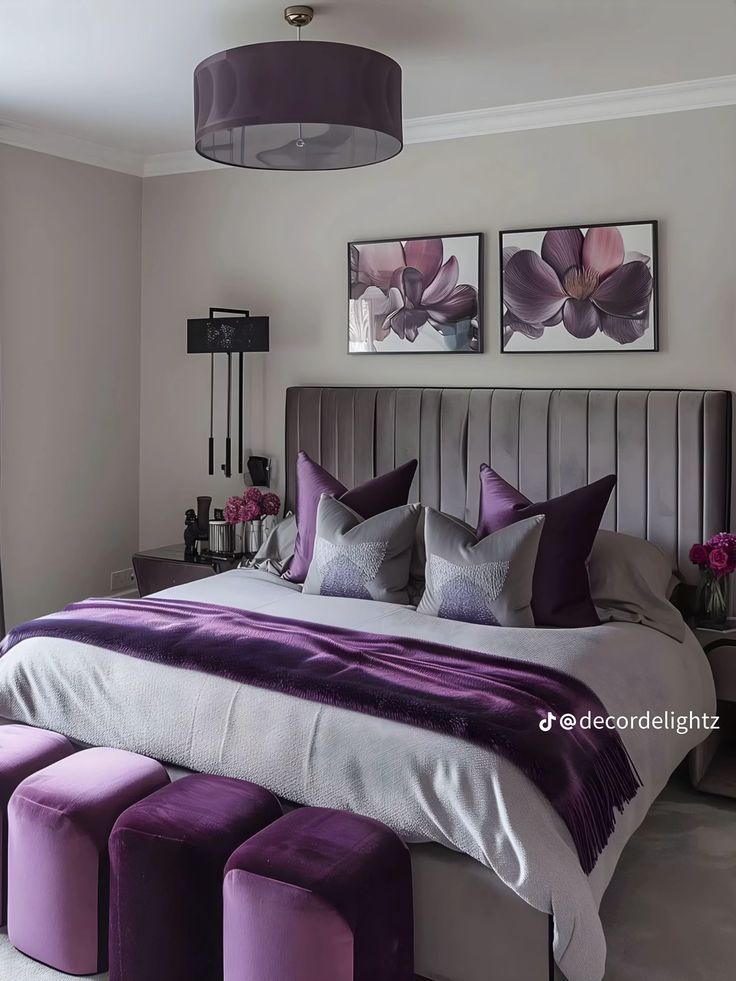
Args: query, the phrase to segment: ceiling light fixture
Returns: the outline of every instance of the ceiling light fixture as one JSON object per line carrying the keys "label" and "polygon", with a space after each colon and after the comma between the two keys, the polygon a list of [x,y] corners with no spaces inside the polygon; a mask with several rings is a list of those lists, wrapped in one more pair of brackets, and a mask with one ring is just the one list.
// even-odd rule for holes
{"label": "ceiling light fixture", "polygon": [[350,168],[376,163],[397,155],[402,150],[401,67],[392,59],[380,52],[352,45],[321,41],[301,42],[301,28],[311,23],[314,12],[310,6],[288,6],[283,13],[287,22],[297,29],[297,42],[281,41],[251,44],[223,51],[204,60],[194,71],[195,149],[200,155],[222,164],[250,168],[303,171]]}

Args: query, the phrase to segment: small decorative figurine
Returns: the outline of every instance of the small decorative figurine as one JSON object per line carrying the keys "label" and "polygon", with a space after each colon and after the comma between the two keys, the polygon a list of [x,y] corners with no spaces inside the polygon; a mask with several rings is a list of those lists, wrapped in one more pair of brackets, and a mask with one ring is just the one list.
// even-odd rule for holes
{"label": "small decorative figurine", "polygon": [[199,526],[196,512],[190,508],[185,513],[185,521],[186,525],[184,533],[185,553],[185,558],[190,559],[194,559],[196,552],[196,543],[199,537]]}

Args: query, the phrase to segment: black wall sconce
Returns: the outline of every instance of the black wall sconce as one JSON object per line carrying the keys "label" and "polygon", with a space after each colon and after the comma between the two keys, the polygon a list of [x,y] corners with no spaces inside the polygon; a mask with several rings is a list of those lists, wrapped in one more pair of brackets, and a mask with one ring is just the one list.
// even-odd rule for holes
{"label": "black wall sconce", "polygon": [[238,354],[238,472],[243,473],[243,417],[244,395],[244,354],[248,352],[267,352],[269,348],[269,317],[251,317],[249,311],[227,308],[210,308],[208,319],[187,319],[187,354],[210,354],[210,425],[208,458],[209,474],[213,476],[215,468],[214,403],[214,354],[225,354],[227,358],[227,371],[225,461],[222,467],[226,477],[232,477],[231,432],[232,374],[232,354]]}

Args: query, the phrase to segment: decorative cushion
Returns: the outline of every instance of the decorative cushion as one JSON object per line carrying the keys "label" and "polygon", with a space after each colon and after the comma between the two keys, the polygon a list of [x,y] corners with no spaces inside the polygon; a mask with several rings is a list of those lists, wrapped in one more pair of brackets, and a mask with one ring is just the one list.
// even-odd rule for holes
{"label": "decorative cushion", "polygon": [[569,493],[545,502],[533,503],[484,463],[480,469],[481,491],[479,522],[476,535],[481,538],[513,523],[535,515],[545,515],[545,522],[540,541],[533,586],[532,609],[537,626],[566,627],[574,628],[600,624],[591,596],[586,564],[607,503],[616,481],[615,475],[610,475]]}
{"label": "decorative cushion", "polygon": [[219,981],[222,977],[222,880],[227,859],[241,843],[282,815],[280,804],[272,793],[247,781],[195,773],[164,787],[126,810],[115,823],[109,842],[111,881],[110,934],[110,981]]}
{"label": "decorative cushion", "polygon": [[601,620],[643,623],[681,642],[685,638],[686,626],[681,614],[668,600],[668,589],[672,575],[672,561],[653,543],[640,538],[602,529],[596,536],[588,566],[592,599]]}
{"label": "decorative cushion", "polygon": [[117,817],[129,806],[169,782],[165,769],[153,760],[119,749],[97,748],[78,752],[28,777],[15,791],[8,807],[8,936],[16,948],[30,957],[57,970],[74,975],[92,974],[106,970],[108,955],[108,838]]}
{"label": "decorative cushion", "polygon": [[[409,588],[410,603],[417,606],[421,600],[425,587],[426,548],[425,533],[425,514],[428,509],[423,507],[418,522],[414,548],[411,562]],[[476,540],[475,532],[472,527],[457,517],[452,516],[453,520],[471,533],[474,541]]]}
{"label": "decorative cushion", "polygon": [[233,854],[227,865],[224,883],[224,981],[389,981],[413,981],[413,921],[411,865],[408,849],[393,832],[377,821],[345,812],[312,807],[296,809],[253,837]]}
{"label": "decorative cushion", "polygon": [[274,527],[254,557],[252,563],[253,568],[281,576],[286,570],[294,554],[297,530],[295,515],[291,514],[286,517]]}
{"label": "decorative cushion", "polygon": [[496,626],[521,627],[535,626],[531,608],[532,584],[538,547],[545,519],[539,515],[516,523],[478,541],[474,533],[462,522],[427,507],[425,511],[425,540],[427,556],[425,575],[425,590],[417,612],[442,618]]}
{"label": "decorative cushion", "polygon": [[408,586],[410,567],[420,509],[418,505],[407,505],[387,511],[365,520],[341,501],[323,495],[319,505],[313,558],[303,588],[305,593],[373,600],[402,604],[409,604]]}
{"label": "decorative cushion", "polygon": [[336,497],[364,518],[369,518],[388,510],[406,504],[418,461],[412,460],[383,475],[374,478],[350,490],[302,451],[297,456],[297,495],[296,500],[297,534],[293,559],[285,576],[293,582],[304,582],[311,562],[315,538],[317,513],[320,498],[323,494]]}
{"label": "decorative cushion", "polygon": [[7,878],[7,809],[10,798],[19,784],[33,773],[73,753],[76,749],[66,737],[53,732],[21,725],[0,725],[0,927],[6,922]]}

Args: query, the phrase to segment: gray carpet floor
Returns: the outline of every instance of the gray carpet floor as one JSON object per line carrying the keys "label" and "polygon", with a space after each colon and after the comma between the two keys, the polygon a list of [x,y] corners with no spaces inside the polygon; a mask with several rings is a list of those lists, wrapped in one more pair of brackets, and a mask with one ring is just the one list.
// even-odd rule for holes
{"label": "gray carpet floor", "polygon": [[[601,912],[608,942],[608,967],[605,981],[732,981],[736,974],[736,800],[707,796],[691,790],[683,779],[675,776],[629,844],[603,901]],[[0,980],[5,981],[59,981],[66,976],[28,960],[13,950],[4,931],[0,931]]]}

